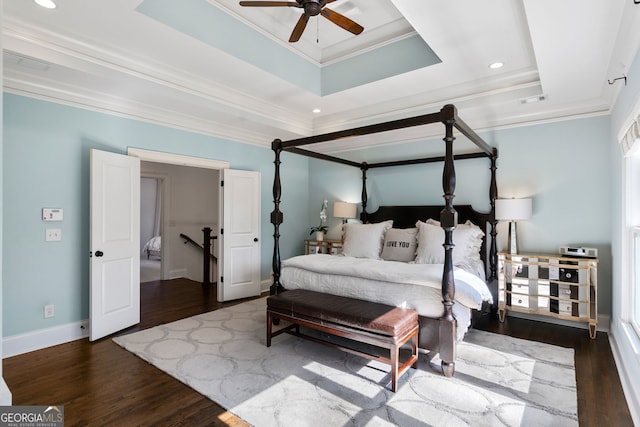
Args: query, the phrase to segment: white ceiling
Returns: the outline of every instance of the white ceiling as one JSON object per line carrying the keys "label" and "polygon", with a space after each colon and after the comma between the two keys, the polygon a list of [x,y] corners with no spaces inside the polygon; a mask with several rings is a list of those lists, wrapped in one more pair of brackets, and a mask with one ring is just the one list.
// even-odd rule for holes
{"label": "white ceiling", "polygon": [[[631,0],[448,0],[337,0],[328,6],[366,27],[362,35],[354,36],[322,18],[312,19],[298,44],[286,43],[302,9],[294,8],[242,8],[236,0],[183,0],[174,3],[187,13],[192,6],[207,1],[207,7],[218,8],[285,49],[321,67],[418,33],[441,59],[440,63],[325,96],[301,88],[192,35],[186,34],[136,11],[142,0],[57,0],[58,8],[48,11],[28,0],[3,0],[4,90],[14,93],[125,116],[236,141],[266,146],[276,137],[284,140],[437,111],[446,103],[456,104],[461,118],[478,131],[507,126],[608,113],[625,81],[608,82],[625,74],[640,44],[640,8]],[[442,134],[440,129],[398,132],[391,141],[387,136],[354,139],[333,150],[411,140]],[[503,61],[505,66],[497,71],[487,68],[494,61]],[[524,104],[523,100],[544,95],[545,101]],[[322,112],[314,115],[312,108],[320,108]]]}

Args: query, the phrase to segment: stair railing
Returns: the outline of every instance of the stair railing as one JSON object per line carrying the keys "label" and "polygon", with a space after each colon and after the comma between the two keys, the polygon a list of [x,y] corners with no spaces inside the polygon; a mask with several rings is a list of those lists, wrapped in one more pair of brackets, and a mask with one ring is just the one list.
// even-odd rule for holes
{"label": "stair railing", "polygon": [[188,243],[198,248],[203,251],[203,279],[202,286],[208,286],[212,284],[210,277],[211,275],[210,270],[211,260],[217,263],[217,259],[211,252],[211,244],[212,240],[216,240],[218,236],[211,236],[212,229],[209,226],[202,229],[204,238],[202,246],[186,234],[180,233],[180,237],[184,239],[184,244]]}

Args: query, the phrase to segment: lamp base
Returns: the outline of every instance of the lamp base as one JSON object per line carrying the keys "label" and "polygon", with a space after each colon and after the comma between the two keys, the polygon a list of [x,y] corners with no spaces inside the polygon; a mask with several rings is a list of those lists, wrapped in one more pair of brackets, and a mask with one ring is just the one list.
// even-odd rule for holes
{"label": "lamp base", "polygon": [[347,218],[343,218],[342,220],[341,229],[341,243],[344,243],[345,237],[345,226],[347,223]]}
{"label": "lamp base", "polygon": [[509,224],[508,241],[508,245],[507,249],[508,253],[512,254],[516,254],[518,253],[517,248],[517,231],[516,222],[514,221],[510,221]]}

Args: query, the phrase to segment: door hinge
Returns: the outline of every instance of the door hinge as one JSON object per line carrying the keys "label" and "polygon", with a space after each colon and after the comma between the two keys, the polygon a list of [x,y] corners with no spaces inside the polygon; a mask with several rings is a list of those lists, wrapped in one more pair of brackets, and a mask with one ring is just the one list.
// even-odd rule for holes
{"label": "door hinge", "polygon": [[224,279],[222,275],[220,278],[220,282],[223,283],[224,281]]}
{"label": "door hinge", "polygon": [[224,234],[224,230],[222,227],[220,230],[220,234],[223,235]]}
{"label": "door hinge", "polygon": [[220,181],[221,187],[224,187],[224,180],[222,180]]}

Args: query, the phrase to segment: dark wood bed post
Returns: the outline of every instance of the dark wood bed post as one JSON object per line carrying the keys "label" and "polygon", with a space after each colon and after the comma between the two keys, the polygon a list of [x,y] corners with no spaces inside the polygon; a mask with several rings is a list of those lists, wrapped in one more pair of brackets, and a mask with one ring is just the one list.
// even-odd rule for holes
{"label": "dark wood bed post", "polygon": [[279,207],[281,198],[280,157],[282,150],[282,141],[276,138],[272,143],[272,149],[275,155],[275,161],[274,159],[275,168],[273,188],[274,209],[271,214],[271,222],[274,226],[274,244],[272,262],[273,278],[273,282],[270,288],[270,294],[276,294],[284,289],[280,282],[281,264],[281,260],[279,248],[279,226],[283,221],[283,215]]}
{"label": "dark wood bed post", "polygon": [[361,196],[362,210],[360,215],[360,219],[363,223],[367,223],[367,213],[366,209],[368,200],[368,196],[366,187],[366,183],[368,166],[367,162],[363,162],[361,166],[362,178],[362,189]]}
{"label": "dark wood bed post", "polygon": [[445,206],[440,215],[441,226],[445,233],[444,247],[445,253],[444,269],[442,279],[442,290],[444,313],[441,319],[439,332],[441,365],[443,373],[446,377],[451,377],[455,371],[456,348],[456,321],[452,311],[455,294],[455,284],[454,280],[452,254],[454,246],[453,233],[458,223],[458,215],[453,206],[453,202],[456,182],[453,153],[453,142],[455,138],[452,133],[457,114],[454,106],[449,104],[444,106],[441,111],[445,128],[445,159],[442,182],[444,192]]}
{"label": "dark wood bed post", "polygon": [[498,197],[498,193],[496,179],[496,173],[497,167],[496,163],[498,155],[497,149],[493,147],[493,153],[490,158],[491,162],[490,205],[491,205],[490,220],[490,230],[491,240],[489,257],[490,277],[488,277],[487,282],[488,286],[493,298],[493,303],[490,308],[490,312],[492,315],[496,315],[498,311],[498,291],[497,268],[497,221],[495,217],[495,202]]}

